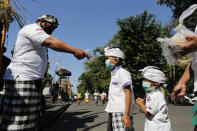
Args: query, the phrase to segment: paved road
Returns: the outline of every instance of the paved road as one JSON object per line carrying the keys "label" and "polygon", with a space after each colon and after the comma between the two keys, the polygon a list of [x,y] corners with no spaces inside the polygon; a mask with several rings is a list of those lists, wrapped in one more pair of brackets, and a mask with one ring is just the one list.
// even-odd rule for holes
{"label": "paved road", "polygon": [[[100,103],[96,106],[92,101],[89,105],[85,105],[82,101],[82,105],[78,105],[77,103],[72,104],[63,115],[56,123],[52,128],[48,129],[45,130],[48,131],[61,131],[65,130],[70,131],[87,131],[85,130],[92,131],[106,131],[107,125],[108,114],[104,111],[105,106],[104,106]],[[172,126],[173,131],[193,131],[193,126],[191,126],[192,117],[190,115],[191,109],[192,111],[192,106],[178,106],[170,105],[168,106],[169,110],[169,117],[171,120]],[[134,112],[134,126],[136,130],[137,131],[143,131],[144,125],[144,116],[145,115],[140,112],[139,113],[139,108],[136,104]]]}

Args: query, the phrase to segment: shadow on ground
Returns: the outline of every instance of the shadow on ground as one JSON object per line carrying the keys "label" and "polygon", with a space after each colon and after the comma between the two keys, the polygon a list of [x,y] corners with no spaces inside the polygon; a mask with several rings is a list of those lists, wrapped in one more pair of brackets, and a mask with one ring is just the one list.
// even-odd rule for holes
{"label": "shadow on ground", "polygon": [[95,113],[91,113],[91,111],[82,111],[80,112],[65,112],[64,114],[58,122],[54,128],[56,128],[52,130],[55,131],[60,131],[64,130],[73,131],[84,131],[89,130],[97,126],[99,126],[105,123],[107,122],[105,121],[106,122],[97,123],[88,127],[87,126],[86,124],[89,123],[94,122],[94,120],[100,113],[104,113],[103,112]]}

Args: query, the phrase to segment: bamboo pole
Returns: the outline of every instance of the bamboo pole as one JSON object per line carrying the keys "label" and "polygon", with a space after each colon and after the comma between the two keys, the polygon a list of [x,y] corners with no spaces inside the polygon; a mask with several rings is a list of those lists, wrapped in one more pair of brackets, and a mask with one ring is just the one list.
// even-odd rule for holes
{"label": "bamboo pole", "polygon": [[[4,17],[4,21],[3,19],[1,22],[3,25],[3,30],[1,39],[0,52],[0,71],[1,73],[3,61],[2,60],[3,55],[4,51],[4,47],[6,32],[6,21]],[[2,9],[4,10],[5,6],[8,6],[9,4],[10,1],[9,0],[5,1],[7,0],[3,1]],[[8,5],[6,5],[7,3]]]}
{"label": "bamboo pole", "polygon": [[3,63],[2,58],[4,51],[4,45],[5,39],[6,29],[6,25],[7,24],[3,23],[3,32],[1,40],[1,45],[0,58],[0,71],[1,73],[2,61]]}

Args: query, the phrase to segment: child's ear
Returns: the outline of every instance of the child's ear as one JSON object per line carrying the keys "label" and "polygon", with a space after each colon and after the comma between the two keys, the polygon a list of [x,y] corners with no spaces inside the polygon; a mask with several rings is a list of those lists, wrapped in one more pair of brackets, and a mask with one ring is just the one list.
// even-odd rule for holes
{"label": "child's ear", "polygon": [[117,57],[115,60],[118,64],[119,60]]}
{"label": "child's ear", "polygon": [[118,64],[119,62],[119,60],[117,59],[115,59],[115,64]]}

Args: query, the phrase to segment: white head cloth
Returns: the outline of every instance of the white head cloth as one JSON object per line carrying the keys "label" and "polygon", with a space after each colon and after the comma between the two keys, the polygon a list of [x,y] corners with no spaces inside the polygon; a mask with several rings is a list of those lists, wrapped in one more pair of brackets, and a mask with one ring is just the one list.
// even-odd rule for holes
{"label": "white head cloth", "polygon": [[139,70],[139,71],[142,71],[142,74],[144,78],[153,82],[160,83],[160,84],[163,83],[161,84],[165,83],[166,79],[165,75],[162,71],[158,70],[160,68],[153,66],[148,66],[143,69]]}
{"label": "white head cloth", "polygon": [[106,47],[104,50],[104,55],[107,56],[111,56],[124,59],[124,53],[118,48],[112,48]]}

